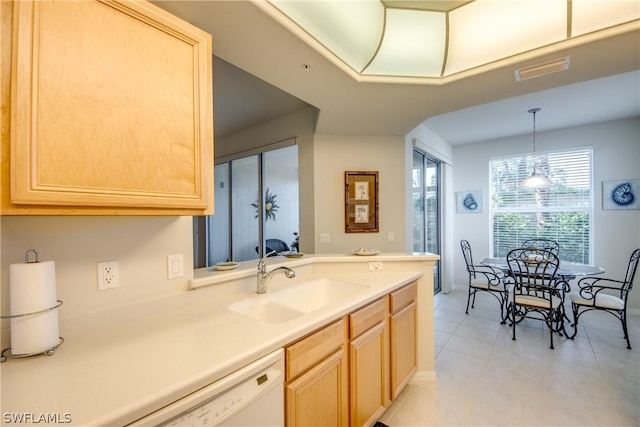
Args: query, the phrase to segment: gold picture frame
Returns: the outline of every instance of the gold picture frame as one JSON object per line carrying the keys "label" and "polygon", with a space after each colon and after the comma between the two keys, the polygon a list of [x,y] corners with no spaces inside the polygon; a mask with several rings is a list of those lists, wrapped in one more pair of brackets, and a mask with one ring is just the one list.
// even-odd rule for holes
{"label": "gold picture frame", "polygon": [[345,171],[345,233],[379,232],[378,198],[379,192],[379,176],[377,171]]}

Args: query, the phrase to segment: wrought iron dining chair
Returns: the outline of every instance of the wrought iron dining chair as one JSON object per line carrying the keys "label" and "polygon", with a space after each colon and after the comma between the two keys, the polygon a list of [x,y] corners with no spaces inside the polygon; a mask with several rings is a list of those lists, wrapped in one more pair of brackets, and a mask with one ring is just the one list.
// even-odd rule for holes
{"label": "wrought iron dining chair", "polygon": [[532,238],[524,241],[521,247],[532,247],[542,249],[550,252],[559,257],[560,246],[559,243],[551,239],[543,238]]}
{"label": "wrought iron dining chair", "polygon": [[513,283],[509,287],[508,296],[507,315],[511,323],[513,332],[512,339],[516,341],[516,325],[526,318],[544,321],[550,332],[550,348],[554,349],[553,340],[554,332],[563,335],[564,331],[564,293],[570,289],[568,283],[556,275],[559,264],[559,258],[554,254],[545,249],[528,247],[511,250],[506,257],[509,268],[508,279]]}
{"label": "wrought iron dining chair", "polygon": [[500,270],[489,266],[474,264],[472,254],[470,243],[466,240],[461,240],[460,243],[468,274],[468,284],[469,290],[466,311],[466,315],[468,313],[470,302],[473,309],[477,292],[485,292],[493,296],[500,302],[501,323],[506,323],[506,289],[503,281],[504,277],[504,273]]}
{"label": "wrought iron dining chair", "polygon": [[588,311],[599,310],[607,312],[613,315],[621,321],[624,335],[627,342],[627,348],[631,349],[630,341],[628,333],[627,320],[627,303],[629,294],[633,287],[633,282],[640,258],[640,248],[633,250],[629,260],[626,273],[623,280],[617,280],[603,277],[587,276],[580,279],[577,284],[579,288],[578,292],[570,295],[572,303],[573,321],[573,334],[569,338],[573,339],[577,333],[578,321],[580,316]]}
{"label": "wrought iron dining chair", "polygon": [[[523,243],[523,247],[532,247],[536,248],[541,249],[546,252],[550,252],[559,258],[560,246],[558,242],[554,240],[546,238],[532,238],[524,241]],[[567,281],[572,279],[575,277],[563,277],[565,276],[557,278],[560,280],[565,280]],[[563,302],[564,305],[564,299]]]}

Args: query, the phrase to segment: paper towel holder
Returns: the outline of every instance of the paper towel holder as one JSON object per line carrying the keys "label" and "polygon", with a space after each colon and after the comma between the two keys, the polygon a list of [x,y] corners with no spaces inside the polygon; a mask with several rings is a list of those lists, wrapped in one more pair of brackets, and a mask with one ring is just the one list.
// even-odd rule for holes
{"label": "paper towel holder", "polygon": [[[59,343],[48,349],[40,352],[20,354],[10,354],[11,347],[8,347],[2,350],[0,354],[0,363],[5,362],[9,358],[21,358],[34,356],[42,354],[49,356],[53,355],[55,351],[64,341],[63,337],[59,337]],[[30,316],[46,312],[60,307],[64,302],[58,299],[55,306],[33,312],[12,315],[0,316],[0,319],[9,319]],[[37,250],[33,249],[30,249],[25,252],[25,263],[29,263],[40,262]],[[33,255],[33,260],[31,259],[31,255]]]}
{"label": "paper towel holder", "polygon": [[0,363],[4,362],[9,358],[23,358],[35,356],[44,354],[48,356],[53,355],[55,351],[64,341],[63,337],[59,337],[59,343],[52,347],[46,350],[40,352],[20,354],[14,354],[16,355],[10,353],[12,347],[8,347],[2,350],[0,354]]}
{"label": "paper towel holder", "polygon": [[[40,262],[39,257],[39,255],[36,249],[28,249],[25,253],[25,263],[27,263]],[[33,262],[31,259],[30,255],[34,255],[34,257]]]}
{"label": "paper towel holder", "polygon": [[[11,347],[8,347],[2,350],[0,354],[0,363],[4,362],[9,358],[21,358],[34,356],[42,354],[49,356],[53,355],[55,351],[64,341],[63,337],[59,337],[60,342],[56,345],[46,350],[40,352],[20,354],[14,354],[16,355],[10,353]],[[33,312],[13,315],[0,316],[0,318],[5,319],[17,318],[22,317],[34,315],[45,312],[55,309],[59,307],[63,304],[63,301],[57,299],[57,303],[55,306],[45,309]]]}

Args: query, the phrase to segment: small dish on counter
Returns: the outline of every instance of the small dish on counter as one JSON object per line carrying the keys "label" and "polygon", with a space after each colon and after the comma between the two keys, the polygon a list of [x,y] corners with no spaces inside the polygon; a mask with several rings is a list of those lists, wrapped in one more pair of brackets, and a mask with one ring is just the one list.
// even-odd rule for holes
{"label": "small dish on counter", "polygon": [[353,252],[354,255],[365,256],[369,256],[378,255],[381,251],[377,249],[365,249],[359,248]]}
{"label": "small dish on counter", "polygon": [[304,253],[299,252],[287,251],[282,251],[284,252],[280,252],[279,254],[288,258],[299,258],[304,256]]}
{"label": "small dish on counter", "polygon": [[239,263],[235,262],[220,262],[216,264],[215,263],[214,268],[215,270],[222,271],[232,270],[238,267]]}

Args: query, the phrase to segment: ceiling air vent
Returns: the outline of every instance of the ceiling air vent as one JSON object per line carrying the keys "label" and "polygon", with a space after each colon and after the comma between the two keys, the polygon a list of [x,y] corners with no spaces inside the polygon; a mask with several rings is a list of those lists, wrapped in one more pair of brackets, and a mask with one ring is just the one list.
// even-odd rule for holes
{"label": "ceiling air vent", "polygon": [[521,81],[534,78],[553,73],[564,71],[569,68],[570,60],[570,56],[569,56],[551,61],[545,63],[523,68],[514,72],[516,81]]}

